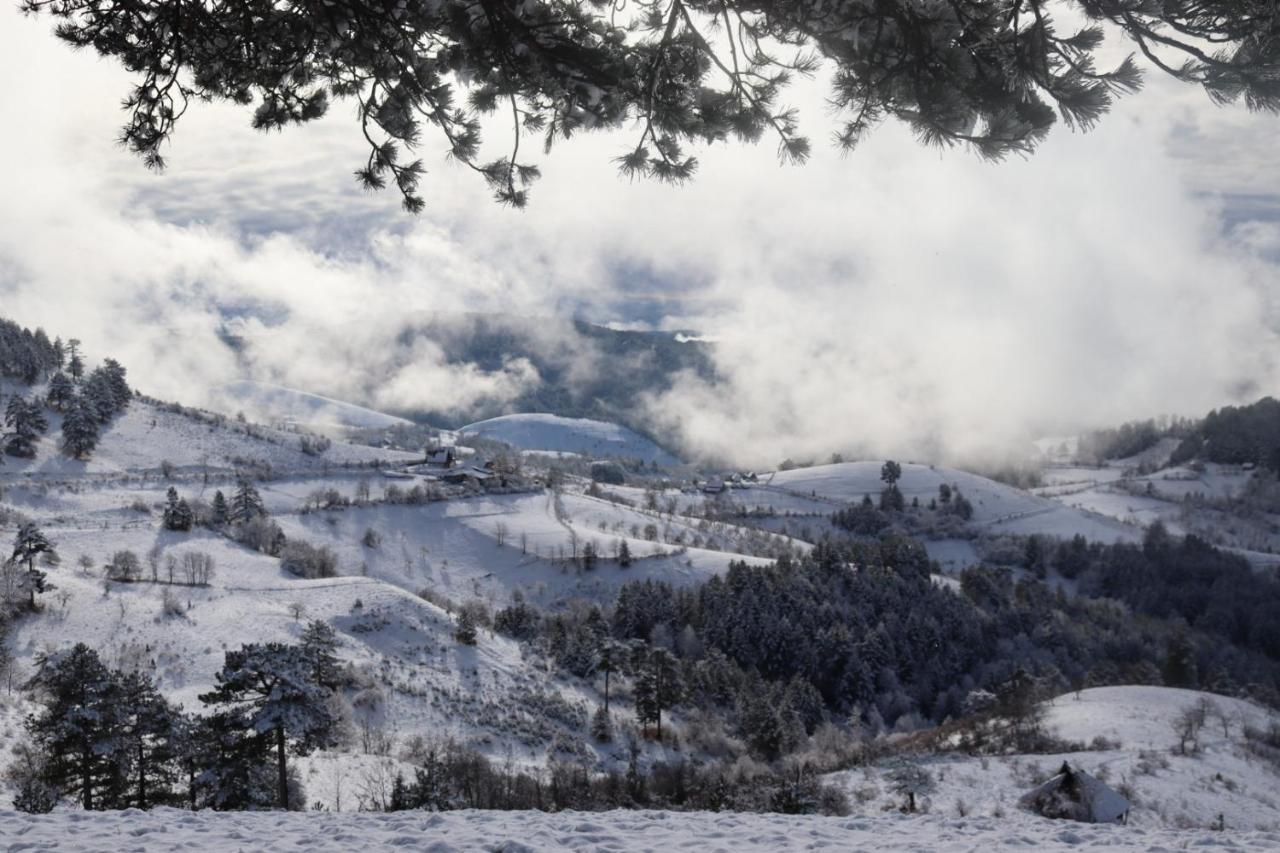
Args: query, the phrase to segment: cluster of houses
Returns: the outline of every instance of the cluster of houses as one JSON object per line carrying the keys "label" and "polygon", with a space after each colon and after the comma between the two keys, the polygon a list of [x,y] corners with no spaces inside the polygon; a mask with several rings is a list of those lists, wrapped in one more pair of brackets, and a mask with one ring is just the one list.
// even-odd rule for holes
{"label": "cluster of houses", "polygon": [[383,476],[390,479],[418,479],[450,485],[464,485],[471,483],[482,485],[500,475],[495,469],[494,462],[473,456],[466,456],[455,446],[427,446],[422,462],[413,463],[398,469],[387,469],[382,472]]}

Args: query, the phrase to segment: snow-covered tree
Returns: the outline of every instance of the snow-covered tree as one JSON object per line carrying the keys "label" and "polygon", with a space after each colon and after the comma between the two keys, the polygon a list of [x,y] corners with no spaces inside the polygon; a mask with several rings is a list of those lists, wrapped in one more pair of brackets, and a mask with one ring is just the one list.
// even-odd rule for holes
{"label": "snow-covered tree", "polygon": [[[1060,118],[1070,127],[1091,128],[1117,96],[1140,89],[1141,73],[1131,56],[1100,67],[1106,34],[1127,36],[1148,62],[1179,80],[1202,86],[1215,102],[1242,101],[1252,109],[1280,110],[1276,73],[1280,59],[1271,0],[1130,2],[1126,0],[1072,0],[1059,6],[1044,0],[970,0],[963,4],[806,0],[635,0],[621,13],[605,1],[555,0],[475,4],[453,0],[385,4],[332,0],[320,5],[300,0],[262,0],[174,7],[172,0],[24,0],[22,6],[54,15],[62,40],[120,60],[136,78],[125,100],[128,117],[120,139],[152,168],[164,167],[163,151],[188,103],[217,100],[253,105],[253,126],[268,130],[319,119],[335,100],[351,101],[369,151],[356,173],[365,188],[393,187],[410,211],[422,209],[422,161],[402,156],[420,146],[425,130],[438,131],[450,156],[476,172],[503,204],[525,205],[528,184],[540,174],[521,136],[538,135],[546,146],[579,132],[636,126],[636,139],[617,157],[624,172],[676,183],[690,178],[699,164],[687,145],[770,137],[785,161],[803,161],[811,151],[796,111],[780,101],[789,81],[825,66],[832,71],[827,101],[841,125],[834,144],[851,150],[885,119],[897,118],[929,145],[968,145],[988,159],[1032,151]],[[496,157],[482,149],[482,116],[510,116],[510,136]]]}
{"label": "snow-covered tree", "polygon": [[335,654],[338,647],[337,634],[330,624],[322,620],[312,620],[305,626],[300,639],[303,652],[311,667],[311,679],[315,683],[332,690],[340,686],[342,682],[340,664]]}
{"label": "snow-covered tree", "polygon": [[227,501],[222,491],[218,490],[215,493],[212,504],[212,522],[215,527],[220,527],[224,525],[229,521],[230,511]]}
{"label": "snow-covered tree", "polygon": [[656,727],[657,736],[661,739],[661,716],[663,711],[669,709],[679,702],[683,694],[683,686],[678,662],[673,654],[665,648],[654,647],[647,650],[635,681],[634,698],[638,721],[646,728],[653,723]]}
{"label": "snow-covered tree", "polygon": [[181,717],[181,713],[160,694],[151,676],[140,672],[122,674],[118,680],[119,698],[117,747],[130,766],[130,788],[124,796],[128,805],[141,809],[172,802],[174,795],[173,787],[177,779],[175,736]]}
{"label": "snow-covered tree", "polygon": [[232,523],[242,524],[266,515],[266,511],[259,493],[247,477],[241,477],[238,481],[236,491],[231,500],[228,518]]}
{"label": "snow-covered tree", "polygon": [[217,687],[199,698],[210,706],[233,709],[241,715],[245,728],[263,736],[262,747],[275,748],[277,767],[277,804],[284,809],[290,808],[287,755],[290,748],[295,755],[306,755],[333,742],[337,721],[329,703],[330,692],[312,678],[314,662],[301,647],[275,643],[245,645],[239,650],[226,652],[224,667],[216,676]]}
{"label": "snow-covered tree", "polygon": [[72,338],[67,343],[67,370],[70,374],[72,379],[78,383],[81,379],[84,373],[84,361],[80,354],[80,347],[81,343],[78,339]]}
{"label": "snow-covered tree", "polygon": [[99,438],[99,424],[96,410],[83,395],[79,394],[69,403],[63,419],[62,432],[62,446],[64,451],[74,459],[82,459],[95,449]]}
{"label": "snow-covered tree", "polygon": [[65,373],[58,369],[50,379],[46,396],[48,404],[57,411],[64,412],[75,395],[75,386]]}
{"label": "snow-covered tree", "polygon": [[49,425],[41,406],[34,400],[28,400],[19,395],[13,395],[5,408],[4,422],[8,430],[3,437],[3,452],[9,455],[22,458],[32,458],[35,454],[35,444],[41,434],[47,430]]}
{"label": "snow-covered tree", "polygon": [[22,582],[29,594],[29,604],[34,610],[36,594],[45,592],[48,587],[45,582],[46,574],[35,566],[37,558],[56,553],[52,544],[33,522],[21,524],[15,537],[11,560],[18,565],[25,565],[25,575]]}
{"label": "snow-covered tree", "polygon": [[118,807],[123,784],[121,764],[117,759],[120,705],[119,685],[95,651],[82,642],[69,650],[41,656],[36,660],[37,672],[28,685],[41,699],[44,710],[29,717],[26,724],[28,731],[45,756],[47,780],[58,792],[77,795],[85,810]]}
{"label": "snow-covered tree", "polygon": [[190,530],[194,521],[193,512],[185,499],[179,497],[175,487],[170,486],[167,491],[167,501],[162,520],[164,526],[167,530],[184,532]]}

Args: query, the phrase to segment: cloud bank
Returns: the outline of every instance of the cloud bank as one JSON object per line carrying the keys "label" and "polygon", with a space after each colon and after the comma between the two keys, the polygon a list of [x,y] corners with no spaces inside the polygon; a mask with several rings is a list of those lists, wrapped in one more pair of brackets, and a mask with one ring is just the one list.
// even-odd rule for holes
{"label": "cloud bank", "polygon": [[[157,177],[111,146],[126,75],[89,55],[70,53],[34,21],[0,11],[0,68],[9,81],[0,110],[23,119],[0,142],[9,169],[0,210],[0,314],[85,341],[91,352],[116,355],[148,393],[198,404],[219,384],[248,377],[387,408],[466,409],[481,400],[512,399],[541,378],[519,359],[495,369],[452,363],[437,344],[395,340],[409,318],[442,311],[551,316],[578,313],[600,321],[649,322],[708,335],[723,382],[680,377],[670,392],[635,402],[646,421],[697,454],[754,465],[839,451],[950,459],[1019,446],[1030,436],[1162,413],[1192,413],[1277,389],[1276,228],[1274,193],[1280,192],[1269,121],[1211,109],[1198,93],[1154,80],[1153,91],[1126,101],[1091,135],[1058,131],[1034,158],[992,166],[960,153],[921,149],[900,128],[885,127],[848,159],[823,149],[803,168],[780,168],[767,145],[706,150],[699,179],[684,189],[620,182],[610,162],[627,137],[582,137],[552,153],[527,213],[499,209],[476,180],[427,151],[428,211],[416,220],[401,214],[392,195],[359,195],[349,175],[361,155],[349,114],[340,107],[319,124],[268,137],[247,131],[247,114],[219,106],[195,106],[176,139],[171,172]],[[819,86],[795,93],[817,139],[825,120]],[[542,346],[562,349],[586,376],[596,355],[548,335]],[[1235,202],[1249,185],[1252,214]],[[238,353],[225,345],[227,331],[242,341]]]}

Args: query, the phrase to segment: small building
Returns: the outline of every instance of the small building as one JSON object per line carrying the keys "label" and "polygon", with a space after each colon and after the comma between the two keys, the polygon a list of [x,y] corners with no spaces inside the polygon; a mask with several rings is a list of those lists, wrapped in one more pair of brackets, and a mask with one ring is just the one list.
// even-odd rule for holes
{"label": "small building", "polygon": [[1126,823],[1131,805],[1125,797],[1093,776],[1064,762],[1057,775],[1021,797],[1018,805],[1046,818],[1071,820],[1093,823]]}
{"label": "small building", "polygon": [[426,455],[425,464],[434,467],[446,469],[454,468],[457,464],[457,458],[454,446],[448,446],[436,448],[427,448]]}
{"label": "small building", "polygon": [[707,482],[702,485],[702,492],[708,494],[719,494],[724,492],[726,488],[724,480],[719,477],[712,476]]}

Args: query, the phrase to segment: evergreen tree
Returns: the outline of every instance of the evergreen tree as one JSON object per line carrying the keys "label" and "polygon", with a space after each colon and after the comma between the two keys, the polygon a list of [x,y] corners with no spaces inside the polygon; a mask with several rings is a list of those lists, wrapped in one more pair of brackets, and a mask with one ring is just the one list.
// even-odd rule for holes
{"label": "evergreen tree", "polygon": [[77,794],[84,810],[118,807],[123,790],[118,751],[120,728],[120,691],[118,681],[101,661],[94,650],[81,643],[70,650],[37,658],[37,672],[27,687],[36,690],[42,699],[43,712],[27,717],[26,728],[46,758],[46,781],[55,789],[68,794]]}
{"label": "evergreen tree", "polygon": [[1198,687],[1198,675],[1195,657],[1195,649],[1185,631],[1178,631],[1169,640],[1162,670],[1162,676],[1165,684],[1172,687],[1193,688]]}
{"label": "evergreen tree", "polygon": [[475,646],[477,641],[477,626],[475,616],[471,609],[465,607],[460,609],[456,617],[455,640],[461,644]]}
{"label": "evergreen tree", "polygon": [[226,498],[222,492],[218,489],[215,493],[212,505],[212,519],[215,527],[220,527],[224,525],[228,522],[230,512]]}
{"label": "evergreen tree", "polygon": [[1272,0],[1071,3],[1062,10],[1042,0],[1014,3],[984,0],[923,10],[914,3],[834,3],[806,0],[705,3],[638,0],[619,18],[605,1],[537,0],[455,7],[435,2],[376,5],[348,0],[199,4],[199,14],[170,16],[168,0],[105,3],[93,0],[26,1],[26,8],[53,15],[61,39],[121,62],[136,78],[120,142],[152,168],[164,166],[164,150],[188,103],[219,101],[254,105],[253,125],[268,130],[319,120],[336,100],[352,101],[369,148],[356,173],[365,189],[393,188],[410,212],[423,209],[423,162],[399,155],[421,146],[425,129],[437,128],[451,156],[478,172],[500,203],[521,207],[540,170],[525,152],[485,162],[484,116],[511,108],[510,134],[546,132],[548,140],[590,130],[618,129],[641,119],[637,138],[617,156],[624,174],[675,183],[691,179],[699,162],[688,146],[771,135],[787,163],[807,160],[811,147],[796,113],[782,102],[791,79],[827,66],[834,72],[826,101],[839,126],[832,143],[853,150],[883,121],[896,118],[931,146],[965,144],[990,160],[1034,151],[1059,119],[1072,128],[1092,128],[1118,96],[1140,90],[1143,74],[1131,56],[1108,63],[1103,48],[1126,36],[1154,66],[1178,80],[1201,85],[1214,102],[1244,102],[1250,109],[1280,111],[1276,72],[1279,60]]}
{"label": "evergreen tree", "polygon": [[72,338],[67,343],[68,358],[67,363],[67,369],[74,381],[78,383],[84,375],[84,363],[79,351],[80,340]]}
{"label": "evergreen tree", "polygon": [[102,368],[98,368],[90,373],[84,384],[82,396],[86,399],[95,418],[99,424],[107,424],[120,410],[116,396],[116,392],[112,385],[111,379]]}
{"label": "evergreen tree", "polygon": [[242,524],[267,515],[259,493],[247,477],[242,477],[238,480],[237,489],[231,500],[228,518],[233,523]]}
{"label": "evergreen tree", "polygon": [[6,408],[4,422],[9,431],[4,436],[4,452],[9,455],[22,458],[30,458],[35,456],[35,445],[40,435],[48,429],[48,422],[39,404],[33,400],[28,400],[15,394],[10,400]]}
{"label": "evergreen tree", "polygon": [[127,407],[133,396],[133,392],[126,380],[126,370],[117,360],[110,358],[105,358],[101,368],[104,385],[110,393],[116,412],[121,412]]}
{"label": "evergreen tree", "polygon": [[75,386],[65,373],[59,370],[54,373],[49,382],[46,398],[50,406],[60,412],[64,412],[75,395]]}
{"label": "evergreen tree", "polygon": [[71,402],[63,419],[62,434],[62,442],[63,450],[74,459],[82,459],[94,450],[98,441],[98,420],[96,411],[83,395],[77,395]]}
{"label": "evergreen tree", "polygon": [[625,539],[620,541],[618,552],[618,562],[620,567],[625,568],[629,567],[632,563],[632,555],[627,541]]}
{"label": "evergreen tree", "polygon": [[317,748],[331,745],[336,733],[337,720],[329,704],[329,691],[312,679],[314,661],[310,660],[300,646],[269,643],[244,645],[240,650],[226,652],[224,667],[216,676],[217,687],[199,698],[206,704],[233,709],[239,712],[247,729],[266,736],[261,745],[275,748],[277,771],[277,804],[284,809],[290,809],[287,751],[291,748],[295,755],[306,755]]}
{"label": "evergreen tree", "polygon": [[621,670],[626,664],[626,659],[629,651],[626,646],[609,637],[605,637],[600,644],[594,669],[604,674],[604,712],[608,713],[610,702],[610,679],[612,674]]}
{"label": "evergreen tree", "polygon": [[177,780],[177,750],[175,746],[175,730],[179,727],[181,715],[159,692],[150,676],[142,673],[128,673],[119,677],[119,727],[118,745],[131,766],[131,790],[125,798],[129,805],[141,809],[172,802],[174,794],[173,787]]}
{"label": "evergreen tree", "polygon": [[647,728],[650,723],[655,724],[657,736],[661,740],[661,716],[663,711],[669,709],[681,700],[683,691],[678,662],[671,652],[661,647],[653,647],[646,652],[634,688],[634,698],[637,716],[640,723]]}
{"label": "evergreen tree", "polygon": [[167,491],[167,501],[162,520],[163,525],[167,530],[184,532],[190,530],[194,521],[192,510],[185,499],[179,498],[175,488],[170,486]]}
{"label": "evergreen tree", "polygon": [[313,682],[331,690],[337,689],[343,682],[340,665],[335,653],[338,647],[337,634],[329,623],[321,620],[311,620],[301,634],[301,645],[304,655],[311,667],[311,678]]}
{"label": "evergreen tree", "polygon": [[36,568],[35,563],[38,557],[55,554],[53,546],[35,524],[27,522],[21,525],[15,537],[11,558],[14,563],[26,566],[24,582],[30,596],[30,607],[34,610],[36,602],[35,597],[37,593],[44,593],[47,589],[44,572]]}
{"label": "evergreen tree", "polygon": [[610,715],[606,706],[599,706],[593,714],[591,724],[591,737],[601,743],[607,743],[612,741],[612,724]]}
{"label": "evergreen tree", "polygon": [[881,469],[880,479],[889,487],[893,487],[902,476],[902,472],[901,465],[895,461],[889,460],[884,463]]}

